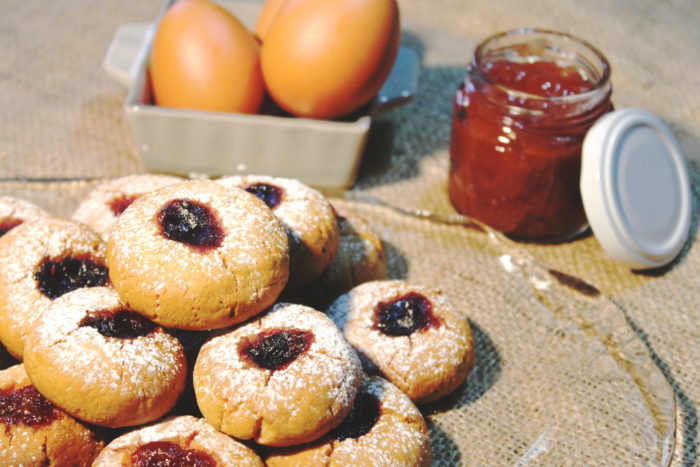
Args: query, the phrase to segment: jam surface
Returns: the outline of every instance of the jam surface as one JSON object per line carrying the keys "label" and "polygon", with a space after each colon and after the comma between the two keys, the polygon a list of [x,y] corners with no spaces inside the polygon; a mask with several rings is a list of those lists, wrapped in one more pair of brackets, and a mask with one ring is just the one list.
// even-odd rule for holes
{"label": "jam surface", "polygon": [[157,325],[141,315],[133,311],[125,309],[114,309],[112,310],[105,310],[91,313],[80,321],[79,327],[91,327],[95,329],[103,336],[108,337],[127,339],[145,336],[151,333],[157,326]]}
{"label": "jam surface", "polygon": [[0,422],[6,425],[17,425],[22,424],[27,426],[36,427],[50,424],[53,420],[57,419],[60,413],[58,408],[40,394],[34,386],[29,385],[12,391],[0,390]]}
{"label": "jam surface", "polygon": [[517,91],[544,97],[558,97],[576,95],[591,90],[594,86],[588,79],[580,74],[577,68],[570,66],[560,66],[551,61],[519,62],[514,62],[506,60],[497,60],[487,63],[483,68],[484,74],[490,81]]}
{"label": "jam surface", "polygon": [[[549,100],[580,94],[593,89],[594,84],[572,66],[562,66],[550,61],[523,63],[498,60],[482,66],[483,77],[473,73],[456,93],[450,149],[449,197],[457,210],[513,237],[532,239],[562,239],[582,231],[587,225],[579,188],[582,143],[588,129],[598,117],[610,109],[609,95],[584,112],[579,105]],[[515,113],[511,108],[526,108],[534,113]],[[521,95],[505,92],[503,88],[527,94]]]}
{"label": "jam surface", "polygon": [[282,188],[272,185],[263,183],[259,183],[248,186],[244,190],[254,195],[261,200],[271,209],[273,209],[279,205],[282,199]]}
{"label": "jam surface", "polygon": [[387,335],[392,336],[407,336],[412,334],[417,331],[421,331],[433,326],[439,326],[439,319],[434,315],[432,304],[427,298],[417,292],[412,292],[390,301],[380,303],[375,307],[373,328],[378,330]]}
{"label": "jam surface", "polygon": [[34,275],[40,291],[46,296],[52,300],[71,291],[81,288],[103,286],[109,283],[108,269],[100,261],[87,257],[73,257],[69,256],[64,258],[45,258],[40,264]]}
{"label": "jam surface", "polygon": [[115,216],[121,215],[126,208],[132,204],[137,198],[137,196],[122,195],[114,198],[110,201],[109,205],[110,209]]}
{"label": "jam surface", "polygon": [[161,210],[158,215],[158,220],[161,226],[161,232],[168,239],[189,245],[201,251],[206,251],[220,246],[223,240],[224,235],[217,218],[209,207],[194,201],[183,199],[176,199],[168,202]]}
{"label": "jam surface", "polygon": [[139,446],[131,455],[131,460],[133,467],[214,467],[218,464],[213,457],[203,451],[194,449],[185,449],[175,443],[167,441],[154,441]]}
{"label": "jam surface", "polygon": [[19,225],[22,224],[22,220],[18,219],[7,218],[0,221],[0,237],[1,237],[8,232]]}
{"label": "jam surface", "polygon": [[261,368],[269,370],[282,370],[308,350],[313,340],[313,334],[308,331],[293,329],[270,329],[262,332],[246,340],[242,340],[239,346],[239,353],[248,361]]}
{"label": "jam surface", "polygon": [[350,438],[356,439],[368,433],[376,423],[380,416],[380,404],[376,397],[370,394],[361,391],[356,397],[353,407],[348,415],[339,426],[329,432],[329,436],[334,439],[341,441]]}

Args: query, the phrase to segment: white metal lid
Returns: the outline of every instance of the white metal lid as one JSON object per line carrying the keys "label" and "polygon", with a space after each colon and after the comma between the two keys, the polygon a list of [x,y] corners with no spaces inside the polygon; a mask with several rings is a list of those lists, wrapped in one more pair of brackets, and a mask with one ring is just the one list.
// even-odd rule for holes
{"label": "white metal lid", "polygon": [[584,140],[580,186],[586,215],[595,236],[609,255],[633,268],[644,269],[662,266],[673,260],[686,242],[690,229],[692,210],[691,190],[685,160],[674,137],[666,125],[656,115],[641,109],[630,108],[606,114],[590,129]]}

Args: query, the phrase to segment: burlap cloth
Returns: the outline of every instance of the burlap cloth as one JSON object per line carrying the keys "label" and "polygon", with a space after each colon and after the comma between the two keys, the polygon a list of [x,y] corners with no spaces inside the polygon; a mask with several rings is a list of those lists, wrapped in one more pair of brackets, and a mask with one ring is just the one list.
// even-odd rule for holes
{"label": "burlap cloth", "polygon": [[[700,400],[700,332],[698,219],[700,136],[700,5],[697,0],[616,2],[563,0],[479,2],[456,0],[400,0],[405,44],[422,58],[418,92],[414,102],[375,121],[355,188],[347,195],[349,206],[370,220],[386,242],[391,275],[444,287],[463,304],[477,335],[478,364],[466,384],[453,397],[427,408],[437,465],[655,465],[670,459],[672,465],[696,465],[698,454],[698,404]],[[558,245],[519,244],[465,225],[445,223],[453,213],[445,194],[451,99],[475,44],[494,32],[520,26],[541,27],[569,32],[589,40],[602,49],[612,63],[616,107],[642,107],[657,113],[670,125],[690,162],[695,199],[692,236],[680,258],[667,268],[649,273],[634,272],[608,258],[592,235]],[[103,73],[101,63],[115,30],[123,23],[153,20],[160,7],[160,1],[81,1],[3,0],[0,24],[0,192],[29,198],[64,216],[97,181],[55,182],[7,181],[13,179],[105,178],[143,171],[122,112],[126,90]],[[429,210],[432,221],[377,204],[378,200],[421,215]]]}

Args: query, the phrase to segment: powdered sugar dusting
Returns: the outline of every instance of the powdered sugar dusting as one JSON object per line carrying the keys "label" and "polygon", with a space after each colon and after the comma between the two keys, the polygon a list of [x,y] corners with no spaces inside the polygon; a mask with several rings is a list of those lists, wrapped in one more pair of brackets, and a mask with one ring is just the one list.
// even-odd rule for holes
{"label": "powdered sugar dusting", "polygon": [[[274,301],[286,282],[288,275],[288,243],[283,227],[264,204],[254,196],[242,190],[227,189],[211,181],[189,181],[159,189],[138,199],[124,212],[115,225],[108,247],[110,274],[116,288],[128,303],[163,325],[193,329],[208,329],[225,327],[262,310]],[[161,234],[157,214],[166,203],[174,199],[187,199],[208,206],[220,223],[224,236],[220,246],[208,251],[196,251],[189,245],[168,239]]]}
{"label": "powdered sugar dusting", "polygon": [[0,196],[0,223],[9,220],[15,220],[25,222],[49,216],[47,212],[38,206],[28,201],[18,198],[7,196]]}
{"label": "powdered sugar dusting", "polygon": [[358,397],[364,394],[374,397],[378,401],[379,415],[376,421],[367,432],[358,437],[348,437],[341,440],[328,436],[320,438],[317,442],[297,447],[291,447],[274,453],[266,460],[271,467],[285,465],[307,465],[312,458],[315,465],[365,465],[395,467],[403,467],[430,466],[432,454],[429,434],[425,421],[416,407],[404,393],[383,378],[375,377],[363,377]]}
{"label": "powdered sugar dusting", "polygon": [[[306,306],[291,304],[277,304],[265,315],[226,334],[214,338],[203,347],[195,367],[195,388],[198,400],[218,401],[219,408],[208,412],[202,409],[208,420],[216,412],[236,412],[236,405],[249,407],[252,415],[259,418],[259,432],[229,433],[246,439],[255,436],[261,443],[298,442],[312,439],[340,421],[341,416],[348,411],[359,387],[361,372],[360,360],[332,322],[323,314]],[[261,369],[244,360],[238,353],[238,344],[245,336],[253,336],[265,329],[295,329],[312,332],[314,337],[308,350],[282,370],[272,371]],[[213,421],[214,425],[218,422],[226,427],[227,420]]]}
{"label": "powdered sugar dusting", "polygon": [[205,420],[189,416],[168,417],[157,423],[132,431],[113,440],[102,452],[95,461],[93,467],[111,467],[115,465],[130,465],[128,461],[132,453],[141,445],[158,441],[169,441],[177,444],[184,449],[196,449],[204,452],[209,455],[222,465],[251,466],[264,466],[263,462],[253,450],[216,430]]}
{"label": "powdered sugar dusting", "polygon": [[[27,344],[25,364],[30,377],[39,390],[55,403],[76,416],[96,423],[130,425],[145,421],[143,413],[158,401],[172,399],[172,404],[183,387],[186,367],[183,348],[177,339],[158,328],[145,336],[126,339],[106,337],[90,326],[80,326],[80,322],[91,312],[120,308],[124,306],[114,289],[101,287],[76,290],[56,299],[41,318]],[[133,416],[133,423],[125,419]],[[165,397],[166,392],[173,393]]]}
{"label": "powdered sugar dusting", "polygon": [[[55,418],[49,423],[28,426],[22,423],[9,425],[0,423],[0,460],[3,465],[13,466],[36,465],[53,465],[57,463],[55,457],[57,453],[64,455],[67,451],[80,457],[81,463],[75,465],[90,465],[91,461],[104,446],[104,442],[89,428],[57,408]],[[15,390],[32,385],[21,363],[0,372],[0,390]],[[46,450],[47,441],[51,443],[52,449]]]}
{"label": "powdered sugar dusting", "polygon": [[[414,400],[422,403],[433,395],[445,391],[443,384],[455,385],[455,374],[463,381],[473,358],[474,344],[471,330],[465,318],[457,312],[451,302],[439,291],[401,281],[372,281],[358,286],[336,300],[326,312],[343,331],[350,343],[376,367],[380,373],[405,392]],[[439,319],[439,325],[415,332],[408,336],[389,336],[374,328],[374,311],[377,304],[399,298],[410,292],[416,292],[431,300],[434,315]]]}
{"label": "powdered sugar dusting", "polygon": [[157,174],[134,174],[109,180],[97,186],[85,197],[72,215],[73,219],[86,224],[92,228],[106,240],[109,236],[110,231],[119,216],[114,213],[111,207],[112,202],[121,198],[135,198],[161,187],[183,181],[181,177]]}
{"label": "powdered sugar dusting", "polygon": [[290,284],[296,286],[308,282],[319,276],[324,269],[330,264],[338,249],[339,241],[339,230],[333,210],[328,201],[320,192],[294,179],[256,175],[224,177],[215,181],[223,186],[242,189],[261,183],[279,187],[282,191],[282,200],[273,210],[274,215],[280,220],[287,230],[290,241],[291,270]]}
{"label": "powdered sugar dusting", "polygon": [[379,377],[363,378],[361,391],[376,397],[380,404],[380,417],[368,433],[355,440],[350,438],[340,441],[334,440],[330,463],[340,465],[360,465],[371,459],[373,466],[430,466],[431,454],[430,437],[424,420],[420,412],[407,396],[392,384]]}
{"label": "powdered sugar dusting", "polygon": [[98,235],[88,227],[75,221],[54,217],[46,217],[23,223],[3,236],[0,242],[0,338],[12,352],[21,354],[25,338],[32,330],[36,321],[44,308],[52,301],[40,291],[34,275],[44,258],[60,258],[68,256],[85,256],[93,259],[99,263],[106,263],[104,243]]}

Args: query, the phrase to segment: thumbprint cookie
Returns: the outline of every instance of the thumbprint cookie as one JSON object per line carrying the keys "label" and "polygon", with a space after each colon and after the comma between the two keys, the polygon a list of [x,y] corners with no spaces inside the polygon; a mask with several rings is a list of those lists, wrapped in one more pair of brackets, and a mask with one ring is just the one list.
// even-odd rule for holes
{"label": "thumbprint cookie", "polygon": [[398,280],[367,282],[356,287],[333,302],[327,312],[359,354],[367,373],[382,375],[405,393],[418,405],[435,400],[451,392],[464,382],[474,364],[475,356],[474,338],[468,321],[442,291]]}
{"label": "thumbprint cookie", "polygon": [[49,216],[47,212],[38,206],[28,201],[22,199],[9,196],[0,196],[0,237],[15,227],[25,222]]}
{"label": "thumbprint cookie", "polygon": [[72,215],[73,219],[84,223],[92,228],[106,240],[109,238],[111,228],[123,211],[136,199],[144,194],[164,186],[182,182],[183,179],[175,176],[155,174],[134,174],[104,181],[86,195]]}
{"label": "thumbprint cookie", "polygon": [[131,466],[136,467],[166,466],[173,467],[211,467],[220,466],[261,467],[265,465],[261,459],[251,448],[216,430],[206,420],[184,415],[186,416],[171,417],[157,423],[124,434],[114,439],[100,454],[91,466],[95,467]]}
{"label": "thumbprint cookie", "polygon": [[403,392],[381,377],[364,377],[350,413],[341,424],[315,442],[303,445],[280,449],[271,453],[266,459],[266,464],[270,467],[300,467],[314,465],[345,465],[375,467],[427,467],[431,466],[432,452],[429,433],[424,419],[420,412],[412,402]]}
{"label": "thumbprint cookie", "polygon": [[280,303],[261,316],[233,330],[213,338],[201,348],[194,370],[194,387],[199,408],[206,419],[217,429],[241,439],[252,439],[262,445],[281,446],[305,442],[317,438],[339,424],[350,410],[361,381],[362,369],[358,357],[333,323],[323,313],[301,305]]}
{"label": "thumbprint cookie", "polygon": [[24,352],[24,343],[42,312],[52,301],[66,293],[79,288],[108,285],[109,279],[105,256],[105,245],[100,236],[84,224],[71,220],[53,217],[45,217],[19,225],[0,238],[0,340],[11,354],[21,360]]}
{"label": "thumbprint cookie", "polygon": [[329,265],[336,254],[339,243],[339,231],[333,210],[326,198],[318,191],[294,179],[254,175],[247,176],[232,176],[219,179],[215,181],[224,186],[243,189],[253,194],[263,201],[270,208],[286,229],[290,247],[290,274],[288,288],[295,288],[316,278]]}
{"label": "thumbprint cookie", "polygon": [[180,342],[161,327],[125,306],[113,289],[105,287],[76,290],[61,297],[50,304],[27,341],[24,365],[31,381],[46,398],[76,418],[101,426],[114,427],[134,426],[155,420],[166,414],[175,404],[185,385],[186,365],[184,350]]}
{"label": "thumbprint cookie", "polygon": [[224,328],[252,317],[272,305],[285,286],[288,278],[289,252],[286,234],[283,227],[267,206],[255,196],[243,190],[227,188],[211,181],[199,180],[170,185],[141,196],[121,215],[113,229],[108,242],[107,255],[112,284],[130,307],[163,326],[191,330],[206,330]]}
{"label": "thumbprint cookie", "polygon": [[0,465],[9,466],[39,466],[52,465],[89,466],[104,446],[104,440],[94,430],[73,418],[42,396],[29,380],[22,364],[0,371]]}

